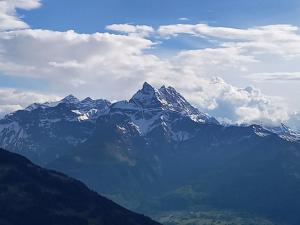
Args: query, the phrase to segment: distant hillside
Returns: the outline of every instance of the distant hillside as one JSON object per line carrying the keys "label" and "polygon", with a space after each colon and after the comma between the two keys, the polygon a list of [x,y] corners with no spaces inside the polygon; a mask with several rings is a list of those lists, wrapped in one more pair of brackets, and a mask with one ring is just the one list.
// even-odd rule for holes
{"label": "distant hillside", "polygon": [[28,160],[18,155],[0,149],[0,224],[3,225],[160,225],[146,217],[131,212],[121,207],[109,200],[91,191],[82,183],[66,176],[62,174],[47,170],[34,165]]}

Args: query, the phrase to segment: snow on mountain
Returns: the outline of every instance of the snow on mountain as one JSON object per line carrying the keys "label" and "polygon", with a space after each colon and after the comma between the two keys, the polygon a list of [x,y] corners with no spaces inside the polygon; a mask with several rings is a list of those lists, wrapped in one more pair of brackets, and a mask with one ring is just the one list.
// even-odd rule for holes
{"label": "snow on mountain", "polygon": [[95,127],[96,119],[102,114],[106,112],[111,104],[108,100],[94,100],[90,98],[87,98],[81,101],[72,95],[70,95],[57,102],[35,103],[29,106],[24,110],[20,110],[7,115],[2,119],[0,121],[0,146],[9,150],[16,151],[26,151],[25,156],[32,158],[32,153],[38,150],[36,162],[39,162],[39,158],[43,158],[43,161],[47,162],[46,158],[50,160],[54,157],[60,157],[63,153],[65,151],[85,141],[92,133]]}
{"label": "snow on mountain", "polygon": [[18,122],[10,122],[12,123],[4,124],[0,124],[0,142],[2,147],[4,147],[13,146],[17,148],[20,144],[21,145],[24,139],[28,138],[28,134],[26,132],[20,125]]}
{"label": "snow on mountain", "polygon": [[274,126],[272,127],[268,126],[264,126],[265,129],[280,136],[282,138],[288,141],[300,141],[300,134],[293,130],[282,122],[280,126]]}
{"label": "snow on mountain", "polygon": [[72,95],[71,95],[66,96],[66,97],[59,101],[54,102],[38,103],[34,103],[25,108],[25,110],[30,111],[37,110],[35,109],[41,108],[43,109],[48,108],[55,107],[59,104],[63,103],[68,104],[76,104],[80,102],[76,97]]}
{"label": "snow on mountain", "polygon": [[194,120],[198,122],[211,122],[218,123],[217,121],[208,115],[200,112],[199,110],[194,107],[181,95],[172,87],[167,87],[163,86],[159,89],[156,89],[146,82],[145,82],[142,89],[137,92],[130,100],[129,102],[134,104],[138,107],[144,109],[154,109],[167,110],[180,113],[184,116],[187,116]]}
{"label": "snow on mountain", "polygon": [[178,141],[186,140],[188,137],[192,137],[192,134],[184,133],[173,129],[172,126],[179,118],[187,118],[197,123],[209,123],[218,124],[218,121],[206,114],[199,112],[199,110],[194,107],[177,92],[174,88],[162,86],[160,89],[156,89],[146,82],[145,82],[142,89],[137,92],[129,101],[122,101],[112,104],[109,113],[113,115],[117,114],[128,116],[128,122],[135,127],[140,134],[144,136],[153,130],[158,127],[162,127],[166,133],[169,133],[172,139]]}
{"label": "snow on mountain", "polygon": [[197,108],[193,107],[190,103],[173,88],[163,86],[159,89],[154,88],[149,83],[145,82],[142,89],[137,92],[129,101],[122,101],[112,104],[106,100],[94,100],[89,97],[81,101],[72,95],[70,95],[59,101],[55,102],[35,103],[27,107],[25,110],[32,111],[40,109],[46,110],[47,109],[56,107],[62,104],[68,105],[72,112],[77,115],[79,121],[93,119],[101,115],[104,115],[108,113],[116,113],[122,111],[126,112],[127,111],[132,114],[137,114],[137,112],[148,114],[148,117],[137,118],[133,117],[136,123],[140,124],[147,120],[155,120],[160,119],[163,112],[173,112],[189,118],[196,122],[205,123],[214,123],[218,124],[218,121],[206,114],[200,112]]}
{"label": "snow on mountain", "polygon": [[[33,111],[39,109],[47,109],[56,107],[62,104],[66,105],[70,110],[72,112],[77,115],[77,120],[80,121],[89,120],[93,120],[97,118],[100,114],[105,112],[111,104],[109,101],[101,99],[95,100],[89,97],[81,101],[79,99],[72,95],[68,95],[68,96],[59,101],[55,102],[38,103],[34,103],[26,108],[25,110],[29,111]],[[69,120],[73,120],[72,118]]]}
{"label": "snow on mountain", "polygon": [[270,131],[266,129],[261,126],[257,125],[253,125],[251,126],[255,134],[261,137],[265,137],[270,135],[273,133],[271,132]]}
{"label": "snow on mountain", "polygon": [[[73,146],[86,140],[93,132],[97,124],[98,119],[103,116],[110,119],[121,117],[119,124],[117,122],[117,127],[122,127],[122,132],[126,135],[126,129],[134,130],[141,136],[148,136],[159,129],[167,137],[172,141],[178,142],[185,141],[193,137],[196,131],[193,127],[193,124],[208,124],[222,126],[215,118],[201,112],[190,104],[184,97],[173,88],[164,86],[158,89],[145,82],[142,88],[128,101],[120,101],[112,104],[108,101],[103,99],[95,100],[88,97],[82,100],[70,95],[57,102],[35,103],[29,106],[24,110],[17,111],[6,116],[0,122],[0,147],[6,147],[11,149],[26,142],[30,149],[36,149],[35,143],[48,141],[50,143],[56,142],[57,145],[67,142],[69,145]],[[300,135],[294,132],[283,124],[281,127],[264,127],[256,125],[254,131],[256,134],[262,137],[267,136],[274,133],[286,140],[293,141],[300,141]]]}
{"label": "snow on mountain", "polygon": [[287,141],[294,142],[299,142],[300,140],[300,134],[295,131],[286,125],[282,123],[280,125],[276,126],[275,125],[273,126],[261,124],[260,125],[256,124],[248,125],[250,124],[229,125],[231,124],[222,124],[222,126],[224,126],[228,127],[233,126],[248,127],[250,126],[255,134],[261,137],[266,137],[272,135],[277,135],[281,138]]}

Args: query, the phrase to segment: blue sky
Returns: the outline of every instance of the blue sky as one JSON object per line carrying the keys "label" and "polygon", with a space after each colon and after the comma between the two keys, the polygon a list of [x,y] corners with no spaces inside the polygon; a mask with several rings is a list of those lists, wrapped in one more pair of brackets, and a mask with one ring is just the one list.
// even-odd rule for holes
{"label": "blue sky", "polygon": [[62,0],[44,0],[42,7],[37,10],[31,11],[20,11],[25,16],[24,20],[34,28],[38,28],[58,30],[65,31],[63,30],[73,29],[79,32],[85,32],[90,33],[99,31],[103,31],[107,24],[124,23],[146,24],[156,26],[163,24],[176,23],[178,18],[189,18],[191,22],[196,23],[201,21],[220,26],[227,26],[244,27],[283,23],[299,25],[300,2],[296,0],[256,0],[252,1],[246,0],[227,0],[225,1],[211,0],[126,0]]}
{"label": "blue sky", "polygon": [[0,116],[11,111],[22,108],[34,101],[39,102],[58,99],[70,93],[74,94],[81,98],[88,96],[113,100],[128,98],[137,90],[144,81],[148,81],[157,87],[163,84],[175,86],[185,97],[202,110],[230,123],[257,122],[274,123],[285,122],[299,124],[300,97],[300,70],[299,66],[300,54],[300,2],[296,0],[283,1],[279,0],[229,0],[225,1],[215,0],[108,0],[1,0],[0,5]]}

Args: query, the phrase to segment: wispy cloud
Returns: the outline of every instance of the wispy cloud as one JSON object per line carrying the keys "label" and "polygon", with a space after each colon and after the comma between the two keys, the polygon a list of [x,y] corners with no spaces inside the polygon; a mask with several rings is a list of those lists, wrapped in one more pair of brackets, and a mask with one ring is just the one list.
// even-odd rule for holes
{"label": "wispy cloud", "polygon": [[222,47],[233,47],[245,50],[253,54],[275,54],[287,57],[293,57],[300,56],[300,36],[298,32],[299,28],[295,26],[284,24],[254,27],[253,28],[243,29],[224,27],[216,27],[205,24],[176,24],[172,25],[160,26],[157,32],[163,37],[176,36],[180,34],[187,34],[199,37],[200,38],[214,38],[218,39]]}
{"label": "wispy cloud", "polygon": [[300,83],[300,72],[266,72],[262,73],[257,73],[251,74],[248,76],[249,78],[258,82],[282,82],[299,81]]}
{"label": "wispy cloud", "polygon": [[106,29],[112,31],[128,34],[133,34],[143,36],[147,36],[152,33],[154,32],[154,28],[150,26],[142,25],[121,24],[120,24],[114,24],[106,26]]}
{"label": "wispy cloud", "polygon": [[190,21],[190,19],[186,17],[182,17],[177,19],[180,21]]}

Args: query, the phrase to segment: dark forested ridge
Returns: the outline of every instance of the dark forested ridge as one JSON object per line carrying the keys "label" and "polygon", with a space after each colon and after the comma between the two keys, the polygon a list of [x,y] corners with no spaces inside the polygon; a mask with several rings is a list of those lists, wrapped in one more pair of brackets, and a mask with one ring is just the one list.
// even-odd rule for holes
{"label": "dark forested ridge", "polygon": [[33,164],[28,160],[16,154],[0,149],[0,224],[3,225],[95,225],[159,225],[159,224],[144,216],[132,212],[121,207],[109,200],[88,189],[84,184],[62,174],[44,169]]}

